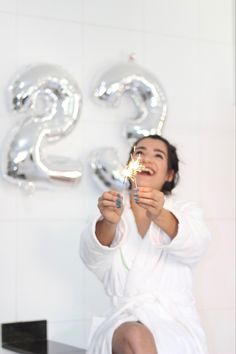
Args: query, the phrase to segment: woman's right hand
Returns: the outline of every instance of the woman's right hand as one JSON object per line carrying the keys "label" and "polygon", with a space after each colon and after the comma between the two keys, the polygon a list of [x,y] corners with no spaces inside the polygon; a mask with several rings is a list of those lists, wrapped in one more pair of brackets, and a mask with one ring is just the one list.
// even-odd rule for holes
{"label": "woman's right hand", "polygon": [[118,192],[114,191],[106,191],[99,197],[97,205],[105,221],[112,224],[118,224],[121,218],[122,213],[124,208],[123,203],[123,198]]}

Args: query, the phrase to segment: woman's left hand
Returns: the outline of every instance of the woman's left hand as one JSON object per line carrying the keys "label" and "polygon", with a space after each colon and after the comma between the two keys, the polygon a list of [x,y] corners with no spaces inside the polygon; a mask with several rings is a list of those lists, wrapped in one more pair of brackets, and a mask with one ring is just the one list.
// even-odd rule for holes
{"label": "woman's left hand", "polygon": [[137,187],[139,188],[133,190],[133,195],[135,203],[146,210],[147,212],[147,216],[154,220],[159,216],[163,208],[165,200],[165,194],[155,189],[148,187]]}

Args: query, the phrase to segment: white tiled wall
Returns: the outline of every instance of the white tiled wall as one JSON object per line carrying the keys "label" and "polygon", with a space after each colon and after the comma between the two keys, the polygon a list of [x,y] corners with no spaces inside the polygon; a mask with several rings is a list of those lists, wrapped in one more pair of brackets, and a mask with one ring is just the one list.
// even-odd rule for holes
{"label": "white tiled wall", "polygon": [[79,235],[88,219],[96,210],[96,199],[100,192],[87,168],[91,150],[104,146],[115,146],[124,159],[128,148],[127,144],[122,135],[123,125],[133,112],[133,107],[129,101],[124,101],[119,110],[96,105],[91,98],[91,90],[100,75],[112,65],[127,60],[129,53],[136,53],[139,64],[153,73],[164,87],[168,101],[168,117],[163,134],[177,146],[181,161],[181,182],[175,193],[180,197],[199,201],[202,206],[213,237],[209,251],[195,271],[195,292],[198,306],[208,338],[210,354],[234,354],[234,310],[235,306],[234,279],[235,256],[234,231],[234,176],[234,107],[233,30],[233,0],[135,0],[117,2],[106,0],[40,0],[0,0],[0,47],[1,51],[0,82],[0,150],[4,138],[18,118],[11,113],[7,105],[7,86],[18,70],[31,63],[54,63],[63,66],[77,81],[83,93],[83,107],[79,122],[74,132],[52,148],[58,154],[63,153],[70,157],[79,158],[84,167],[83,178],[76,188],[61,187],[53,190],[39,190],[31,196],[25,194],[15,186],[0,179],[0,322],[23,321],[47,318],[49,322],[49,335],[52,339],[75,345],[85,346],[92,315],[102,314],[108,303],[100,284],[85,268],[78,256]]}

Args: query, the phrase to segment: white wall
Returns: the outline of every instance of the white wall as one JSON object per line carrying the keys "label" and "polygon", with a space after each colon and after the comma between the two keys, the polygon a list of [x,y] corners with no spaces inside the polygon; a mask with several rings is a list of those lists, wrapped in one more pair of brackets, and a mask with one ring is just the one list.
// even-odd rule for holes
{"label": "white wall", "polygon": [[124,152],[128,146],[122,135],[123,121],[132,112],[129,106],[114,110],[94,105],[89,96],[89,90],[95,76],[113,63],[126,59],[129,53],[136,52],[139,64],[153,72],[159,79],[165,89],[168,100],[168,117],[163,134],[177,146],[181,160],[181,182],[176,192],[179,196],[199,202],[202,206],[213,238],[209,251],[195,272],[195,290],[198,306],[209,341],[210,354],[234,354],[234,348],[234,189],[234,160],[233,23],[233,5],[231,0],[128,0],[113,1],[71,0],[7,0],[0,0],[0,46],[1,50],[0,83],[0,144],[16,119],[6,107],[6,88],[17,70],[30,63],[42,62],[59,64],[69,71],[77,81],[83,93],[84,103],[79,123],[74,132],[58,144],[56,150],[72,157],[79,157],[85,166],[82,180],[76,189],[59,188],[55,191],[38,191],[31,197],[4,181],[0,180],[0,322],[22,321],[48,319],[50,338],[76,345],[85,345],[91,316],[102,312],[106,307],[107,301],[97,280],[85,269],[77,255],[80,232],[89,216],[94,212],[99,190],[89,174],[87,162],[91,149],[112,145]]}

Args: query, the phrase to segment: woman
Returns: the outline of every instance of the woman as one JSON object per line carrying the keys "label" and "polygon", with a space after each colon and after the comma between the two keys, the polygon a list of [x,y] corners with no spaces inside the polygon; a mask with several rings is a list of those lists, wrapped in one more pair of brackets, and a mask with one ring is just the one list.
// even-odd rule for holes
{"label": "woman", "polygon": [[174,201],[171,192],[178,180],[178,159],[175,147],[170,144],[167,140],[157,135],[153,135],[139,139],[130,151],[134,158],[140,155],[145,169],[136,175],[137,189],[133,185],[130,193],[123,197],[115,191],[104,192],[98,200],[99,217],[84,231],[81,240],[80,254],[87,267],[96,274],[103,283],[106,291],[112,302],[112,307],[102,323],[97,329],[93,337],[87,353],[94,354],[207,354],[205,336],[196,310],[192,293],[192,267],[197,263],[207,247],[210,235],[202,219],[201,212],[197,206],[192,203]]}

